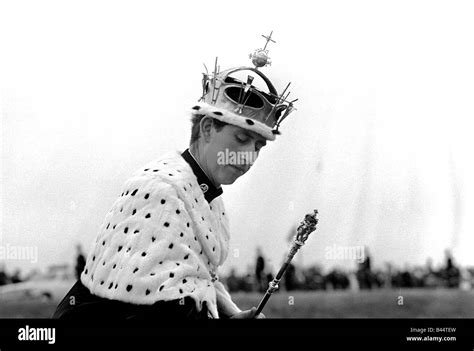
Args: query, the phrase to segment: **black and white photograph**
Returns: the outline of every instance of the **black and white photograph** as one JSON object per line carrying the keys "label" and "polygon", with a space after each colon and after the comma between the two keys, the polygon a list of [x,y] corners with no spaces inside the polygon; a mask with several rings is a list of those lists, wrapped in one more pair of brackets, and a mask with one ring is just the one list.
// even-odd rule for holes
{"label": "black and white photograph", "polygon": [[267,344],[290,340],[321,348],[322,343],[349,347],[448,350],[474,350],[474,245],[474,45],[474,3],[467,1],[322,1],[114,1],[0,0],[0,350],[85,348],[91,340],[143,347],[153,340],[159,348],[169,336],[215,335],[247,346],[253,337]]}

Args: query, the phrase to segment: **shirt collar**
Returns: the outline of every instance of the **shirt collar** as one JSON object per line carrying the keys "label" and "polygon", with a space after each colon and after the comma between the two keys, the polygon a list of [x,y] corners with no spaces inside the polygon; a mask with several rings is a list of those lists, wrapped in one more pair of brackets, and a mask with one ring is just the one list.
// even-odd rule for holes
{"label": "shirt collar", "polygon": [[199,185],[204,194],[205,199],[210,203],[214,199],[219,196],[223,193],[222,187],[216,188],[209,178],[205,173],[201,167],[190,152],[188,147],[181,155],[188,163],[191,167]]}

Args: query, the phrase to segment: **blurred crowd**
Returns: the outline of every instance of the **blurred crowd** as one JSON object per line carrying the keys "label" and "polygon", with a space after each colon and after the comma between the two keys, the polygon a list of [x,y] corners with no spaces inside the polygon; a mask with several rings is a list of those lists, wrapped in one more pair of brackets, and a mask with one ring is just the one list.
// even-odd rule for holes
{"label": "blurred crowd", "polygon": [[[439,267],[435,268],[429,258],[424,266],[415,266],[411,267],[407,265],[402,269],[396,268],[390,263],[386,263],[384,269],[373,269],[371,261],[371,257],[367,254],[362,262],[358,263],[353,271],[334,268],[325,273],[322,267],[316,265],[306,268],[300,268],[291,263],[288,267],[280,283],[280,288],[288,291],[295,290],[336,290],[340,289],[365,290],[384,288],[435,288],[440,287],[470,289],[474,286],[474,267],[468,268],[460,267],[456,264],[450,252],[446,250],[444,263]],[[230,292],[243,291],[247,292],[254,291],[265,292],[269,283],[274,277],[274,273],[265,267],[265,259],[260,249],[258,249],[254,272],[249,272],[239,276],[233,268],[225,279],[228,288]]]}
{"label": "blurred crowd", "polygon": [[[387,262],[383,269],[373,268],[371,256],[366,252],[364,259],[357,263],[355,268],[351,270],[346,270],[335,268],[325,272],[323,268],[315,265],[305,268],[299,267],[291,263],[288,267],[280,283],[280,288],[288,291],[295,290],[337,290],[341,289],[364,290],[383,288],[434,288],[439,287],[469,289],[474,288],[474,267],[468,268],[458,266],[450,252],[446,250],[443,264],[435,268],[429,259],[424,266],[410,266],[406,265],[403,269],[397,268]],[[230,292],[242,291],[247,292],[255,291],[262,292],[266,291],[268,284],[274,277],[275,272],[270,269],[260,248],[258,248],[255,262],[250,271],[242,275],[238,275],[234,269],[227,276],[221,278],[227,286]],[[86,263],[86,257],[80,246],[76,245],[74,271],[70,273],[68,264],[50,266],[45,274],[34,270],[27,275],[22,277],[18,269],[9,274],[0,262],[0,286],[24,281],[33,280],[39,275],[48,279],[78,279]]]}

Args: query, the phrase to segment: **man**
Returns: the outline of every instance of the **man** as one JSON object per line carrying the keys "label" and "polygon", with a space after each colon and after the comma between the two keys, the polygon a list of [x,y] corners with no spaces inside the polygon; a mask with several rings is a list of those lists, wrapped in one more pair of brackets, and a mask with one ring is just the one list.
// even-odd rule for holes
{"label": "man", "polygon": [[82,248],[80,244],[77,244],[76,246],[77,256],[76,254],[75,271],[75,275],[76,279],[79,279],[82,272],[83,272],[86,262],[85,256],[84,255],[82,251]]}
{"label": "man", "polygon": [[[247,172],[268,140],[275,140],[280,122],[292,111],[292,103],[286,101],[287,96],[278,95],[270,80],[257,69],[268,62],[262,58],[262,50],[258,51],[258,59],[254,60],[255,68],[240,68],[219,72],[216,68],[212,76],[204,75],[202,98],[191,110],[192,124],[190,147],[183,152],[172,152],[148,164],[138,171],[125,183],[122,193],[106,216],[80,279],[59,305],[54,318],[96,318],[135,319],[184,318],[190,319],[213,318],[255,318],[256,307],[244,312],[238,308],[218,278],[217,271],[227,257],[230,237],[226,212],[221,197],[223,184],[230,184]],[[246,83],[236,79],[233,74],[241,71],[250,71],[260,76],[267,85],[269,92],[261,91],[252,85],[253,77],[249,75]],[[69,304],[73,296],[74,305]]]}
{"label": "man", "polygon": [[264,272],[265,270],[265,260],[263,256],[263,254],[260,247],[258,247],[257,250],[257,257],[256,261],[255,268],[256,290],[260,292],[264,292],[266,287],[265,286]]}

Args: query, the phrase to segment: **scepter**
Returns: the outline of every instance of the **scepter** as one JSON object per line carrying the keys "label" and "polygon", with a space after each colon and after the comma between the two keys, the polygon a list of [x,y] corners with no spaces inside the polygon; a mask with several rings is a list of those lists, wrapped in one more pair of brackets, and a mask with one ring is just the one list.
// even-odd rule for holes
{"label": "scepter", "polygon": [[265,294],[257,308],[256,315],[258,315],[263,309],[273,292],[279,288],[279,284],[282,277],[289,265],[297,251],[303,246],[311,233],[316,230],[316,226],[318,222],[317,216],[318,212],[315,208],[314,213],[306,214],[304,220],[300,224],[295,235],[294,240],[287,257],[286,260],[278,272],[276,276],[269,284],[269,286]]}

